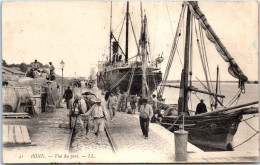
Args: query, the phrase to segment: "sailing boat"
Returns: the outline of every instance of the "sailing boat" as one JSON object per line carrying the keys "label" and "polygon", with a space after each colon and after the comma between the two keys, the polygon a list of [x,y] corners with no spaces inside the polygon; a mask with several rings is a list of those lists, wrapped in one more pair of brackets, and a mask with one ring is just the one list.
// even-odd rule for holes
{"label": "sailing boat", "polygon": [[[126,22],[126,33],[125,52],[122,48],[119,43],[117,38],[114,35],[112,29],[112,1],[111,5],[110,38],[109,59],[103,62],[99,62],[98,66],[97,81],[97,86],[101,89],[110,92],[127,92],[131,95],[136,95],[141,96],[145,91],[145,95],[151,95],[162,81],[162,74],[160,70],[159,65],[162,61],[162,57],[158,57],[153,61],[150,60],[151,53],[149,50],[147,30],[147,20],[146,15],[141,14],[141,22],[142,24],[141,29],[141,33],[139,43],[135,40],[137,48],[137,55],[130,58],[128,56],[128,51],[129,21],[132,25],[131,17],[129,13],[129,2],[127,2],[127,8],[124,21]],[[133,26],[131,26],[133,31],[134,34]],[[141,87],[145,85],[145,88]]]}
{"label": "sailing boat", "polygon": [[[192,48],[192,33],[193,25],[197,26],[194,21],[198,20],[200,32],[205,32],[207,37],[215,46],[217,50],[224,60],[229,63],[229,68],[228,70],[231,75],[239,80],[240,93],[245,92],[245,82],[247,81],[247,77],[243,73],[208,23],[205,16],[201,11],[196,1],[186,1],[183,5],[172,50],[168,63],[171,63],[177,46],[178,37],[180,37],[181,22],[186,18],[185,42],[184,57],[184,63],[181,76],[180,86],[166,85],[164,79],[160,90],[161,94],[165,86],[177,88],[180,88],[178,103],[178,105],[175,105],[177,111],[176,115],[166,116],[162,118],[161,125],[173,132],[180,129],[184,129],[189,132],[188,138],[189,142],[199,147],[204,150],[233,150],[232,142],[234,135],[235,135],[242,118],[244,114],[250,114],[259,113],[258,107],[247,107],[258,103],[258,101],[241,105],[230,107],[223,107],[223,100],[224,96],[218,93],[218,85],[216,85],[216,91],[213,91],[209,86],[202,84],[207,91],[198,89],[192,86],[191,76],[193,74],[191,70]],[[211,98],[211,111],[209,112],[198,114],[194,114],[194,111],[188,109],[188,101],[192,91],[209,95]],[[203,40],[203,35],[197,38],[199,53],[204,62],[204,68],[206,80],[208,80],[206,71],[207,67],[205,58],[205,54]],[[217,84],[219,83],[219,78],[217,76]],[[174,105],[167,105],[171,108],[170,106],[174,107]],[[166,70],[167,75],[169,71],[170,70]]]}

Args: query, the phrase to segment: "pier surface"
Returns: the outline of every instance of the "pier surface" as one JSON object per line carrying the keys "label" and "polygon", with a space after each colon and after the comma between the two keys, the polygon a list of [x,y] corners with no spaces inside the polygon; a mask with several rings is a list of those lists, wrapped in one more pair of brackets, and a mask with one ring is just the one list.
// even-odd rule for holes
{"label": "pier surface", "polygon": [[[114,120],[109,124],[108,128],[111,135],[117,147],[118,154],[121,162],[125,162],[125,161],[133,163],[143,162],[147,162],[166,163],[174,162],[175,158],[174,134],[170,132],[163,127],[158,124],[150,123],[149,128],[149,138],[147,139],[144,138],[140,127],[138,115],[127,114],[123,112],[117,112]],[[187,149],[189,153],[202,153],[204,152],[193,145],[188,143]],[[129,159],[129,155],[131,155],[131,159]]]}
{"label": "pier surface", "polygon": [[[138,115],[134,115],[128,114],[121,112],[117,112],[114,121],[110,122],[109,129],[110,133],[113,138],[115,143],[118,148],[119,161],[125,162],[135,163],[139,162],[160,163],[176,163],[175,159],[175,155],[174,134],[170,132],[160,125],[156,123],[150,123],[149,128],[149,139],[144,139],[142,135],[141,129],[139,123]],[[192,163],[204,163],[211,162],[209,163],[220,162],[224,163],[239,162],[258,162],[259,160],[257,153],[247,152],[234,151],[212,152],[205,152],[188,142],[187,148],[188,158],[187,162]],[[131,159],[129,159],[129,155],[131,155]]]}

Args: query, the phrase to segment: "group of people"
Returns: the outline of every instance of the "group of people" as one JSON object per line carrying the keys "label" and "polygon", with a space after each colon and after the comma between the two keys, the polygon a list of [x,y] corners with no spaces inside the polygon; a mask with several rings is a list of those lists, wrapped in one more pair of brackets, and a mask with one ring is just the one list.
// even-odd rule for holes
{"label": "group of people", "polygon": [[[113,121],[116,111],[123,111],[129,114],[135,114],[138,109],[139,114],[140,124],[143,135],[145,139],[148,139],[149,126],[149,122],[150,122],[154,114],[153,108],[157,109],[157,105],[156,104],[150,105],[147,98],[142,98],[142,97],[138,100],[136,96],[131,96],[129,101],[128,99],[128,105],[125,105],[127,101],[126,97],[121,91],[121,94],[118,100],[116,94],[111,92],[107,100],[107,108],[110,115],[112,121]],[[124,107],[125,109],[125,111],[120,108]]]}
{"label": "group of people", "polygon": [[[64,94],[63,98],[67,101],[67,108],[71,110],[73,109],[80,112],[79,120],[81,124],[81,133],[86,132],[86,135],[88,135],[89,125],[90,121],[93,120],[94,128],[94,133],[97,137],[98,141],[98,144],[101,144],[102,138],[104,135],[104,129],[105,121],[113,121],[116,114],[116,111],[120,111],[119,107],[120,107],[118,102],[122,98],[117,98],[117,94],[110,92],[109,95],[104,99],[107,101],[106,106],[103,106],[100,99],[94,100],[95,104],[88,110],[84,99],[80,96],[73,96],[73,91],[68,87]],[[150,99],[140,97],[138,101],[135,96],[131,96],[131,99],[129,105],[132,111],[130,112],[133,114],[132,112],[138,109],[140,125],[144,139],[148,139],[149,135],[149,124],[155,116],[158,117],[163,117],[158,111],[158,107],[156,95],[152,95]],[[202,99],[196,109],[196,114],[203,113],[207,112],[206,107]],[[73,103],[71,100],[74,98]]]}
{"label": "group of people", "polygon": [[95,104],[91,106],[89,110],[87,104],[84,98],[81,94],[77,93],[75,94],[69,86],[65,91],[63,97],[66,101],[67,107],[70,111],[70,116],[72,113],[76,113],[79,114],[78,119],[80,123],[81,130],[79,135],[81,136],[85,133],[88,139],[89,126],[91,121],[93,121],[94,129],[94,133],[96,136],[98,141],[96,142],[100,145],[102,141],[102,137],[105,137],[104,132],[105,120],[111,120],[111,116],[108,113],[105,107],[101,105],[101,99],[97,98],[93,100]]}
{"label": "group of people", "polygon": [[40,64],[36,59],[32,64],[30,69],[31,70],[27,71],[26,75],[27,77],[36,78],[40,78],[40,77],[45,79],[53,81],[54,79],[55,81],[55,71],[54,73],[55,68],[53,64],[51,63],[53,62],[49,62],[49,68],[40,68]]}

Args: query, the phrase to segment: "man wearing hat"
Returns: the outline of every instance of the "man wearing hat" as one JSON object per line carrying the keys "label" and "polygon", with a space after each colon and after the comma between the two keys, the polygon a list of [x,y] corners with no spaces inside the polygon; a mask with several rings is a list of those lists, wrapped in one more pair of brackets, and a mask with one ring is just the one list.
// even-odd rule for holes
{"label": "man wearing hat", "polygon": [[100,99],[96,99],[94,104],[89,111],[81,115],[82,116],[86,116],[91,115],[92,118],[93,116],[94,122],[94,132],[98,140],[97,144],[101,144],[102,140],[102,136],[104,136],[104,132],[105,120],[109,119],[108,118],[108,115],[106,109],[101,105],[101,101]]}
{"label": "man wearing hat", "polygon": [[197,114],[206,113],[207,111],[206,105],[202,102],[205,100],[201,99],[199,104],[197,105],[195,114]]}
{"label": "man wearing hat", "polygon": [[47,101],[48,105],[55,105],[54,97],[53,92],[54,89],[53,88],[51,84],[51,81],[47,81]]}
{"label": "man wearing hat", "polygon": [[157,110],[157,99],[155,94],[153,94],[152,97],[153,105],[153,109],[156,110]]}
{"label": "man wearing hat", "polygon": [[67,105],[67,109],[70,109],[71,107],[71,100],[73,96],[73,93],[71,89],[70,90],[70,86],[68,86],[68,87],[63,96],[63,97],[66,101]]}
{"label": "man wearing hat", "polygon": [[146,138],[144,139],[148,139],[149,125],[149,123],[153,115],[153,110],[151,106],[151,105],[148,104],[148,102],[147,98],[143,98],[142,103],[143,103],[140,108],[140,112],[139,114],[140,120],[140,125],[142,130],[143,136]]}
{"label": "man wearing hat", "polygon": [[[84,99],[80,94],[76,93],[74,97],[74,100],[71,111],[70,110],[71,115],[72,113],[79,114],[83,114],[87,112],[87,107],[86,103]],[[90,119],[89,117],[80,116],[79,115],[78,120],[80,124],[81,130],[79,133],[80,136],[82,136],[84,131],[84,127],[85,129],[85,134],[88,135],[88,134]]]}

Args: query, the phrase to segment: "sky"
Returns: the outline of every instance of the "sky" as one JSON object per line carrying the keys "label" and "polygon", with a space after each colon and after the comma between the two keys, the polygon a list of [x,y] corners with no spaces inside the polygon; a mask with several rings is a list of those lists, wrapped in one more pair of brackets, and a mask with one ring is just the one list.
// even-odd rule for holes
{"label": "sky", "polygon": [[[90,72],[90,68],[94,66],[100,61],[104,60],[109,53],[110,8],[111,3],[106,1],[14,1],[4,1],[2,7],[2,57],[8,64],[24,62],[28,64],[36,59],[46,65],[50,60],[55,66],[57,74],[61,75],[60,62],[65,61],[64,76],[80,76],[87,77]],[[257,2],[251,1],[226,2],[220,1],[218,2],[199,2],[199,6],[213,29],[249,80],[258,80],[258,19]],[[164,73],[172,45],[181,9],[182,2],[162,1],[144,1],[142,5],[148,20],[148,30],[151,52],[153,57],[163,53],[164,60],[161,66],[162,73]],[[227,71],[228,66],[216,51],[214,45],[205,38],[205,44],[211,72],[212,80],[215,80],[216,74],[216,66],[220,65],[220,72],[221,80],[235,80]],[[126,9],[126,1],[116,1],[112,3],[113,11],[112,28],[116,37],[119,36],[121,25]],[[180,80],[181,65],[180,60],[183,61],[183,38],[181,37],[178,47],[179,56],[175,55],[168,79],[173,80]],[[140,2],[130,2],[130,14],[134,29],[135,34],[139,39],[140,33]],[[204,80],[203,72],[201,68],[200,60],[196,43],[194,41],[193,62],[193,67],[194,77]],[[130,25],[129,48],[129,57],[134,56],[137,52],[132,31]],[[119,41],[124,50],[125,45],[124,43],[125,27],[124,25]]]}

